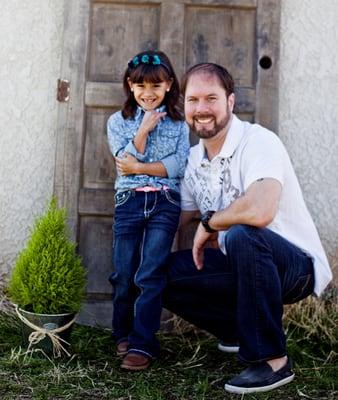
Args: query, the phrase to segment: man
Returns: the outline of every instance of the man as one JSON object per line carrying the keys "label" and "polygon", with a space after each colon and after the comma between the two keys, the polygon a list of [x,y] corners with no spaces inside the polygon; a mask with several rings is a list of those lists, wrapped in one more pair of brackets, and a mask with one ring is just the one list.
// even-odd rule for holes
{"label": "man", "polygon": [[[169,261],[170,277],[164,300],[164,306],[196,325],[212,333],[222,341],[223,350],[234,351],[239,345],[239,358],[249,364],[248,368],[224,385],[227,391],[239,394],[271,390],[291,381],[294,377],[286,350],[286,342],[282,324],[283,304],[294,303],[313,293],[319,295],[331,279],[332,275],[316,229],[303,199],[299,185],[286,150],[276,135],[259,125],[241,121],[233,113],[235,100],[233,79],[223,67],[208,62],[193,67],[187,72],[182,84],[186,120],[191,129],[201,140],[191,150],[181,190],[182,202],[182,218],[181,228],[183,232],[190,221],[200,214],[201,218],[194,237],[193,249],[173,253]],[[207,248],[207,243],[218,237],[219,249]]]}

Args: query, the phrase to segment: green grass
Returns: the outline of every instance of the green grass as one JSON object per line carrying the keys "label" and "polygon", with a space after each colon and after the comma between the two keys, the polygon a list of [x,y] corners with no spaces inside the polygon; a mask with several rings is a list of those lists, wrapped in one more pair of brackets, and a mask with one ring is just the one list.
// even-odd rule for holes
{"label": "green grass", "polygon": [[[223,390],[224,383],[235,374],[244,369],[235,356],[222,353],[217,350],[217,340],[203,333],[191,330],[184,333],[159,334],[162,350],[160,359],[154,362],[149,370],[140,372],[127,372],[120,369],[120,360],[116,355],[109,331],[75,325],[72,334],[72,357],[59,360],[50,360],[42,356],[24,359],[19,350],[21,343],[21,329],[15,317],[8,313],[0,313],[0,400],[28,399],[45,400],[69,399],[90,400],[94,399],[129,400],[206,400],[243,399],[247,400],[262,399],[338,399],[337,337],[331,336],[326,337],[321,330],[314,331],[295,323],[299,309],[295,310],[286,324],[289,355],[294,359],[296,378],[292,383],[276,390],[258,395],[230,395]],[[337,325],[337,314],[331,314],[336,308],[326,308],[325,318],[329,317],[335,330]]]}

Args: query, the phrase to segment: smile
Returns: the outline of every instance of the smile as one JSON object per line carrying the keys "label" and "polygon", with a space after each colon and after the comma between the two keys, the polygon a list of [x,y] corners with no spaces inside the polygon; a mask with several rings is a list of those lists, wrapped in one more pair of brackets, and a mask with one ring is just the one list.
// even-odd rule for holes
{"label": "smile", "polygon": [[214,119],[215,118],[207,116],[209,117],[196,117],[195,116],[194,121],[200,124],[208,124],[214,121]]}
{"label": "smile", "polygon": [[144,103],[151,104],[155,102],[157,100],[155,99],[145,99],[143,98],[142,100]]}

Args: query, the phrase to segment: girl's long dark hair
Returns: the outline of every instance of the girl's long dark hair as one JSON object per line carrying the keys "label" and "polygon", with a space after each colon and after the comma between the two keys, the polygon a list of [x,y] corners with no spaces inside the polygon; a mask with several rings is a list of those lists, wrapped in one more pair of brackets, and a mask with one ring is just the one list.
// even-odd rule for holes
{"label": "girl's long dark hair", "polygon": [[[180,108],[180,94],[179,83],[171,63],[166,54],[160,51],[146,51],[138,54],[130,61],[123,77],[123,85],[124,91],[127,97],[122,109],[122,115],[125,119],[134,117],[137,107],[137,103],[131,90],[127,79],[134,83],[143,83],[141,82],[157,83],[165,81],[173,81],[169,92],[166,92],[164,99],[162,103],[166,106],[167,115],[174,120],[183,120],[183,114]],[[151,60],[156,60],[156,62],[142,62],[142,57],[147,56]]]}

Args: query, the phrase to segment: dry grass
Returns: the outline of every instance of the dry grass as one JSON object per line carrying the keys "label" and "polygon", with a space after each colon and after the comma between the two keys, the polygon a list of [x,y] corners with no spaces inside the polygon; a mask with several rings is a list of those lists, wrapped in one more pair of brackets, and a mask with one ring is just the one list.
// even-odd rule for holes
{"label": "dry grass", "polygon": [[5,324],[7,325],[5,327],[11,329],[11,328],[18,329],[19,329],[20,325],[19,321],[16,315],[14,307],[6,295],[6,280],[4,276],[0,275],[0,312],[7,317],[2,320],[1,327],[4,327],[4,323]]}
{"label": "dry grass", "polygon": [[338,339],[338,289],[335,287],[330,287],[321,298],[309,297],[300,302],[285,307],[284,318],[284,324],[287,330],[295,327],[301,329],[304,335],[304,339],[310,340],[319,338],[330,345],[333,349],[337,349]]}

